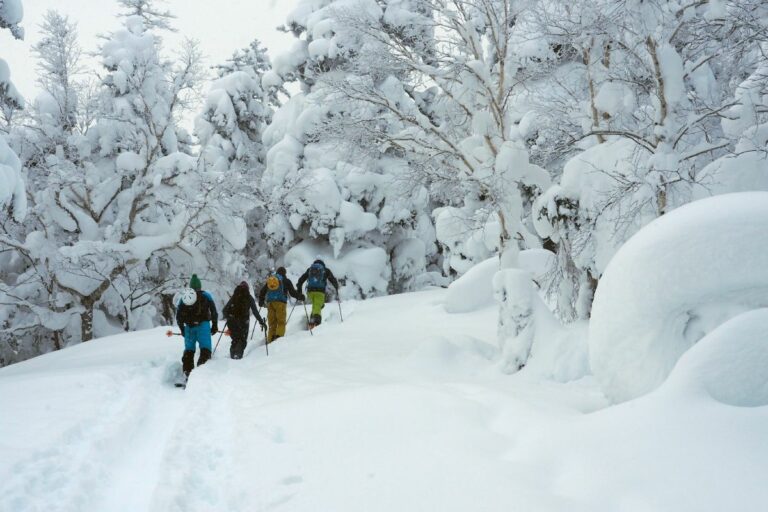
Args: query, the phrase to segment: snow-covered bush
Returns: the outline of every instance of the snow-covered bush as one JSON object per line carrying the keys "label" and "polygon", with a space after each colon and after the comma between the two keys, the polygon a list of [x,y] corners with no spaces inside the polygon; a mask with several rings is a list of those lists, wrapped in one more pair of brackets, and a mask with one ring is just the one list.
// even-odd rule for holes
{"label": "snow-covered bush", "polygon": [[468,270],[463,275],[448,286],[445,302],[445,309],[450,313],[462,313],[474,311],[494,304],[493,279],[499,268],[498,257],[491,257]]}
{"label": "snow-covered bush", "polygon": [[615,401],[628,400],[652,390],[662,383],[682,354],[720,324],[746,310],[768,306],[768,192],[746,192],[719,196],[694,202],[671,212],[649,224],[622,246],[608,265],[596,293],[590,325],[589,345],[592,370],[609,398]]}

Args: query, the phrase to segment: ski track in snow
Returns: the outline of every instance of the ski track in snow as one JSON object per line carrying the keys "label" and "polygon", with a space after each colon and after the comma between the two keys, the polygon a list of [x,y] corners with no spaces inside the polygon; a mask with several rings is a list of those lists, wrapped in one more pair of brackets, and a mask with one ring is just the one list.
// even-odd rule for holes
{"label": "ski track in snow", "polygon": [[[98,376],[96,384],[105,398],[95,415],[90,415],[64,430],[53,445],[34,451],[12,468],[9,477],[3,484],[1,504],[8,503],[7,510],[59,512],[86,510],[109,510],[112,505],[99,506],[99,502],[110,503],[109,492],[121,497],[120,501],[126,506],[125,497],[135,498],[138,503],[124,510],[146,510],[141,501],[147,490],[140,487],[146,476],[146,471],[152,471],[153,445],[156,449],[162,440],[145,436],[149,431],[153,434],[173,426],[162,419],[178,400],[168,396],[167,391],[157,389],[158,377],[162,368],[151,365],[136,365],[128,369]],[[42,497],[55,496],[56,500],[52,503]]]}

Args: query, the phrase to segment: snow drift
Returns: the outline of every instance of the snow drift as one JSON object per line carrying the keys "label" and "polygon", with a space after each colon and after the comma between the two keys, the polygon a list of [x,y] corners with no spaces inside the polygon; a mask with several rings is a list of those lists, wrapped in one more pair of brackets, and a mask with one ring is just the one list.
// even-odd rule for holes
{"label": "snow drift", "polygon": [[768,305],[768,192],[746,192],[708,198],[682,207],[652,222],[626,243],[609,263],[595,295],[589,337],[590,361],[594,373],[608,397],[617,402],[637,397],[659,386],[684,352],[723,322],[745,311]]}
{"label": "snow drift", "polygon": [[688,396],[697,390],[717,401],[727,405],[743,407],[755,407],[768,405],[768,340],[765,335],[768,331],[768,309],[764,308],[744,313],[728,321],[714,330],[683,355],[669,378],[669,387],[678,390],[691,390],[683,394]]}

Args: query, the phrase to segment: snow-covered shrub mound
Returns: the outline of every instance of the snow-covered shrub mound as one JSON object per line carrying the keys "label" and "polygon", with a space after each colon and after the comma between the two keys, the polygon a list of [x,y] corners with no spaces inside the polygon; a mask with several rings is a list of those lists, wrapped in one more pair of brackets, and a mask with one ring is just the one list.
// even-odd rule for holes
{"label": "snow-covered shrub mound", "polygon": [[494,304],[493,287],[492,283],[494,274],[499,270],[499,257],[491,257],[471,268],[460,278],[449,285],[445,300],[445,310],[450,313],[464,313],[474,311]]}
{"label": "snow-covered shrub mound", "polygon": [[719,196],[688,204],[650,223],[626,243],[611,260],[598,286],[592,310],[589,345],[592,370],[609,398],[615,401],[629,400],[660,386],[683,353],[717,326],[744,311],[768,305],[768,192],[746,192]]}
{"label": "snow-covered shrub mound", "polygon": [[683,355],[669,378],[669,384],[674,387],[699,388],[716,400],[728,405],[753,407],[768,405],[768,309],[757,309],[740,315],[728,321],[714,330]]}
{"label": "snow-covered shrub mound", "polygon": [[[464,313],[478,310],[494,303],[493,279],[495,274],[499,269],[499,260],[498,255],[485,260],[469,269],[465,274],[449,285],[445,301],[445,310],[450,313]],[[531,249],[520,251],[518,258],[519,267],[530,272],[536,282],[540,282],[548,272],[552,270],[554,254],[544,249]]]}

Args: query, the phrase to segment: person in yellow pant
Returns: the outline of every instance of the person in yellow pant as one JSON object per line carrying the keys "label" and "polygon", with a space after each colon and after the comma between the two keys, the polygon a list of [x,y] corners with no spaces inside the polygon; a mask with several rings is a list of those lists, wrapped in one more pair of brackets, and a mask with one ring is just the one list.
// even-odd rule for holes
{"label": "person in yellow pant", "polygon": [[309,320],[309,328],[311,329],[320,324],[322,320],[321,310],[324,306],[326,299],[326,289],[329,281],[335,288],[337,297],[339,285],[337,280],[329,268],[327,268],[322,260],[316,259],[312,264],[299,279],[297,283],[297,287],[301,293],[301,289],[306,281],[307,285],[307,296],[310,300],[312,305],[312,314]]}
{"label": "person in yellow pant", "polygon": [[276,339],[285,335],[287,306],[288,296],[292,296],[297,300],[304,300],[303,295],[299,294],[293,284],[288,278],[284,267],[279,267],[277,271],[269,274],[264,285],[261,289],[259,295],[259,307],[267,306],[267,320],[268,326],[267,339],[267,343],[270,343]]}

